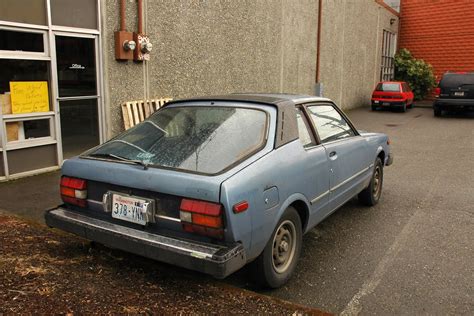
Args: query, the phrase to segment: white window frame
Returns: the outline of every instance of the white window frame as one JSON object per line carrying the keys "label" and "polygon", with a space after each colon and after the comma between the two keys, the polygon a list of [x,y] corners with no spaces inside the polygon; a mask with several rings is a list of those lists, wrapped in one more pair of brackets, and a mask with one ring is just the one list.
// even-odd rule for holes
{"label": "white window frame", "polygon": [[44,51],[42,52],[18,51],[0,50],[0,59],[17,59],[26,60],[24,59],[33,60],[50,60],[48,33],[47,31],[15,27],[4,26],[0,26],[0,30],[6,30],[10,31],[27,33],[42,34],[43,36],[43,45]]}
{"label": "white window frame", "polygon": [[397,41],[397,35],[390,31],[384,29],[382,36],[382,49],[381,60],[380,77],[380,81],[390,81],[394,79],[395,72],[394,69],[394,59],[396,51]]}

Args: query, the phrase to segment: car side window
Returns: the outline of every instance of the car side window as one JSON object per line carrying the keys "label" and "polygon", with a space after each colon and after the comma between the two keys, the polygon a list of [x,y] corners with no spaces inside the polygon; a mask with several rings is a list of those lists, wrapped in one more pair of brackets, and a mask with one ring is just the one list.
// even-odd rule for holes
{"label": "car side window", "polygon": [[312,136],[307,123],[304,115],[301,110],[302,109],[296,109],[296,113],[297,121],[298,128],[299,138],[304,148],[310,147],[315,145],[316,144]]}
{"label": "car side window", "polygon": [[403,83],[401,84],[402,92],[408,92],[407,88],[406,87],[405,83]]}
{"label": "car side window", "polygon": [[332,105],[316,105],[314,106],[308,106],[307,108],[312,120],[315,125],[320,138],[321,142],[324,143],[349,137],[356,135],[348,123],[339,113]]}

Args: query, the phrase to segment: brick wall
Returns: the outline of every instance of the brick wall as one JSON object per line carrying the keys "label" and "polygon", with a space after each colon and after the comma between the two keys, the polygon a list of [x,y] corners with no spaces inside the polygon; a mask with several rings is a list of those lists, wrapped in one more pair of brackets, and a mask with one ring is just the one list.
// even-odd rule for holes
{"label": "brick wall", "polygon": [[462,71],[474,70],[474,0],[401,0],[401,9],[399,47],[409,49],[416,58],[422,58],[433,66],[437,79],[447,70]]}

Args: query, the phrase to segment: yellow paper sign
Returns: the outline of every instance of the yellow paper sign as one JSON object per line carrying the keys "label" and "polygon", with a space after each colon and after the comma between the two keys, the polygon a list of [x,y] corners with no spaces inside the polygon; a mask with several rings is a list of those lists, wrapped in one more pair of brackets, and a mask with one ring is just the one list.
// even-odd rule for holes
{"label": "yellow paper sign", "polygon": [[49,112],[49,103],[48,84],[46,81],[42,81],[22,82],[18,81],[16,82],[10,82],[11,104],[13,114],[27,113],[38,112]]}

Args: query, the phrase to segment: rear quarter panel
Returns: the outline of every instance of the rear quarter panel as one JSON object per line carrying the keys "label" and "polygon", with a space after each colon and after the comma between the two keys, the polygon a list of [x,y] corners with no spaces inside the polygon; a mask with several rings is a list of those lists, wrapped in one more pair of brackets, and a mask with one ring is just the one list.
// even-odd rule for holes
{"label": "rear quarter panel", "polygon": [[382,152],[384,153],[384,159],[383,164],[385,164],[388,158],[388,154],[390,153],[390,147],[387,143],[388,139],[387,135],[382,133],[378,133],[360,132],[361,136],[363,136],[367,142],[369,150],[372,163],[376,160],[377,156]]}
{"label": "rear quarter panel", "polygon": [[[244,200],[249,201],[249,209],[245,212],[239,214],[229,213],[229,219],[232,224],[236,240],[242,241],[247,253],[247,257],[250,261],[256,257],[262,252],[272,233],[283,213],[290,204],[297,200],[303,200],[309,211],[309,202],[304,190],[308,184],[305,180],[305,169],[300,162],[305,150],[298,139],[271,152],[224,182],[222,186],[221,199],[227,209],[232,209],[232,205]],[[264,202],[268,197],[269,203]],[[275,201],[275,191],[277,196]]]}

